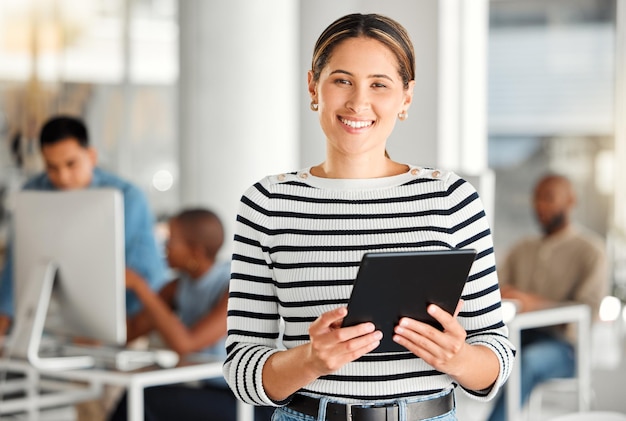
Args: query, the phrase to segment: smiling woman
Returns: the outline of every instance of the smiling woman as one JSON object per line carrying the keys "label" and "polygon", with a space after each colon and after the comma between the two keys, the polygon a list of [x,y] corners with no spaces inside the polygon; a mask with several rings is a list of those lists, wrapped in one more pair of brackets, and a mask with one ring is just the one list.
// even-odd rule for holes
{"label": "smiling woman", "polygon": [[[388,47],[375,39],[367,38],[350,38],[339,44],[316,80],[314,71],[309,72],[309,91],[313,102],[317,104],[322,129],[327,136],[328,154],[352,156],[360,155],[370,150],[378,151],[377,157],[383,154],[386,141],[393,129],[400,113],[406,113],[412,99],[414,81],[408,82],[406,89],[398,70],[395,57]],[[342,178],[347,167],[330,167],[332,160],[327,161],[311,170],[314,175]],[[379,169],[381,173],[367,174],[367,178],[394,174],[405,170],[405,166],[385,165]],[[345,178],[362,178],[363,174],[350,172]],[[365,171],[371,171],[366,167],[360,167]],[[390,160],[385,164],[393,164]]]}
{"label": "smiling woman", "polygon": [[[352,155],[368,149],[384,151],[385,144],[395,125],[396,118],[403,120],[407,118],[407,111],[412,101],[415,75],[414,54],[412,44],[404,28],[382,15],[379,22],[369,22],[371,26],[352,27],[349,20],[338,20],[336,25],[328,28],[318,39],[312,61],[312,68],[308,74],[308,86],[312,104],[319,113],[321,126],[327,137],[327,154]],[[322,164],[311,169],[312,174],[334,178],[341,178],[346,167],[332,168],[332,160],[327,160]],[[402,172],[406,168],[394,166],[380,169],[381,175],[366,174],[368,178]],[[361,178],[361,173],[345,174],[345,178]],[[353,136],[346,139],[346,135],[360,135],[359,139]]]}
{"label": "smiling woman", "polygon": [[[413,97],[415,72],[413,47],[403,26],[378,14],[351,14],[334,21],[316,42],[308,83],[312,111],[317,112],[326,138],[326,158],[322,163],[299,171],[264,178],[244,192],[237,219],[229,298],[227,356],[223,374],[239,399],[253,404],[278,406],[274,421],[300,420],[307,416],[322,420],[389,419],[407,421],[435,418],[444,421],[456,419],[453,392],[458,384],[471,397],[483,400],[492,399],[509,374],[514,354],[502,318],[492,240],[482,203],[472,185],[453,173],[391,160],[384,151],[397,120],[405,120]],[[443,326],[443,331],[404,316],[394,328],[392,338],[404,351],[370,355],[383,338],[370,322],[342,328],[348,301],[361,258],[367,252],[473,248],[478,252],[457,309],[452,315],[433,304],[427,312]]]}

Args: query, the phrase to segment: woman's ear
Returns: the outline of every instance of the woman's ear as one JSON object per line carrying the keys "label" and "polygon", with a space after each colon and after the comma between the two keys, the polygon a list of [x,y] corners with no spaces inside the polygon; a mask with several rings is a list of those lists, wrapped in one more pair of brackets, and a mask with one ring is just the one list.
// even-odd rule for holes
{"label": "woman's ear", "polygon": [[410,106],[412,102],[414,92],[415,82],[413,80],[409,82],[409,87],[405,90],[404,95],[404,100],[403,104],[404,106],[403,108],[406,112]]}
{"label": "woman's ear", "polygon": [[312,70],[308,71],[307,76],[308,89],[311,99],[313,102],[317,102],[317,83],[314,79]]}

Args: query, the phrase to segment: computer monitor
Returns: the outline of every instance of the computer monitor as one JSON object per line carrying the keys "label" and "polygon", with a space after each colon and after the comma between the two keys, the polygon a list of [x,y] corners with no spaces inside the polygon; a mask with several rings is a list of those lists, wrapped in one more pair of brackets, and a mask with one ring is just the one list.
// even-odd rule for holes
{"label": "computer monitor", "polygon": [[14,280],[15,324],[12,335],[11,353],[27,358],[33,365],[41,368],[60,369],[93,365],[92,357],[42,357],[39,351],[43,330],[58,335],[88,338],[107,344],[123,344],[126,340],[125,278],[123,198],[120,192],[114,189],[88,189],[84,190],[55,192],[23,191],[16,194],[14,213]]}

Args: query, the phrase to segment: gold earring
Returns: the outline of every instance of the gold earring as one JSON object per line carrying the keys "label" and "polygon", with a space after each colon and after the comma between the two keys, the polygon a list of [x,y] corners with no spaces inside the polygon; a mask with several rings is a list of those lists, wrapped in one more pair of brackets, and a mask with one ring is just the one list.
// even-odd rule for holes
{"label": "gold earring", "polygon": [[310,105],[310,109],[313,111],[318,111],[319,106],[315,101],[311,101]]}
{"label": "gold earring", "polygon": [[400,111],[402,112],[398,113],[398,119],[402,121],[406,120],[408,117],[408,113],[405,111]]}

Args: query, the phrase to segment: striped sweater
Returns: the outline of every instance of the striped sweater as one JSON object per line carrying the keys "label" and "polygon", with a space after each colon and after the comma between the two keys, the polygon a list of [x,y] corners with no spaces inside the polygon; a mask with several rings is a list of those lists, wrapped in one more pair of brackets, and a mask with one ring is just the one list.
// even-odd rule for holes
{"label": "striped sweater", "polygon": [[[454,173],[411,166],[408,172],[396,176],[372,179],[329,179],[312,176],[308,170],[267,177],[248,189],[242,197],[236,227],[234,252],[232,262],[228,317],[227,358],[224,365],[224,375],[237,397],[246,402],[259,405],[281,405],[267,396],[262,385],[262,368],[269,356],[283,348],[291,348],[308,342],[308,325],[324,312],[347,304],[362,255],[367,252],[473,248],[478,252],[462,295],[465,304],[457,318],[467,332],[467,343],[487,345],[500,360],[500,371],[495,386],[485,391],[466,391],[472,398],[490,400],[509,375],[514,355],[502,318],[492,239],[483,207],[475,188]],[[371,353],[309,384],[299,392],[317,396],[327,396],[337,401],[355,403],[387,401],[404,397],[433,394],[457,386],[451,377],[434,369],[409,351],[397,353]]]}

